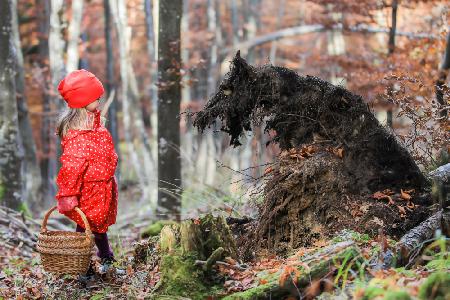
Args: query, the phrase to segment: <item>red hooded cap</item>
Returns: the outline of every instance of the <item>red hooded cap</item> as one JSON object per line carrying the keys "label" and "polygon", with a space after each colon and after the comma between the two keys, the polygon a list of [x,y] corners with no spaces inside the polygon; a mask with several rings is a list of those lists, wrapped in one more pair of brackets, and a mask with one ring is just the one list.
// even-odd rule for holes
{"label": "red hooded cap", "polygon": [[88,71],[83,69],[79,70],[76,70],[70,73],[60,82],[58,86],[58,90],[61,95],[68,104],[69,108],[80,108],[84,107],[93,102],[102,96],[104,92],[104,89],[102,84],[96,76]]}

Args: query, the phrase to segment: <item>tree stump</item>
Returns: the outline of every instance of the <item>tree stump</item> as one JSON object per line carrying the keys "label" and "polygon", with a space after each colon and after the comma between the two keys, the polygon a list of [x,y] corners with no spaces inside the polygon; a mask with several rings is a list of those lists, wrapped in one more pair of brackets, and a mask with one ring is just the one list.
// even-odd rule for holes
{"label": "tree stump", "polygon": [[193,299],[203,299],[211,293],[210,286],[212,283],[209,275],[213,265],[216,261],[228,256],[237,259],[237,251],[234,240],[224,218],[208,215],[197,220],[185,220],[181,224],[167,225],[161,230],[159,244],[161,259],[160,269],[162,274],[160,288],[157,293],[161,294],[175,296],[188,296]]}

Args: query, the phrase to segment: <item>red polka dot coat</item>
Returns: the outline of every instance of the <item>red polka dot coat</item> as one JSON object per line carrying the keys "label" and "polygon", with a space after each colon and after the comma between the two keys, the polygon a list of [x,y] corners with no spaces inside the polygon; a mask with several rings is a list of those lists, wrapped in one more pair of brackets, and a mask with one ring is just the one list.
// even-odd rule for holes
{"label": "red polka dot coat", "polygon": [[[79,201],[78,207],[84,212],[89,222],[92,231],[100,233],[106,232],[109,226],[115,223],[117,212],[118,191],[116,179],[114,175],[118,160],[118,156],[115,151],[111,135],[105,127],[100,123],[100,111],[95,109],[94,116],[94,125],[92,130],[83,130],[69,129],[66,135],[61,139],[62,153],[60,160],[62,165],[57,176],[56,182],[58,186],[58,192],[55,197],[57,200],[65,196],[72,196],[76,195]],[[84,228],[86,228],[81,218],[75,210],[63,213],[71,219]]]}

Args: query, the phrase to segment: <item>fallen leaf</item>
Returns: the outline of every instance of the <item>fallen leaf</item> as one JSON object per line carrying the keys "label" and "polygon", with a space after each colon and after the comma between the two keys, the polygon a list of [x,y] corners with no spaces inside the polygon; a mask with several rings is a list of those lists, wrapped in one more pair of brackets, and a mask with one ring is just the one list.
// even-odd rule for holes
{"label": "fallen leaf", "polygon": [[271,167],[269,167],[265,169],[264,174],[265,175],[266,175],[272,172],[273,170],[273,168]]}
{"label": "fallen leaf", "polygon": [[404,192],[401,188],[401,198],[408,201],[411,200],[411,196],[405,191]]}

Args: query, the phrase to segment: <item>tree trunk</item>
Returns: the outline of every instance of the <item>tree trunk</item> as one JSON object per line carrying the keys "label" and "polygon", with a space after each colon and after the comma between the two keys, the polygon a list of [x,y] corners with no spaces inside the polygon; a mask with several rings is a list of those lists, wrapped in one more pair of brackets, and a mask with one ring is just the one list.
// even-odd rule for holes
{"label": "tree trunk", "polygon": [[[64,77],[66,74],[66,67],[64,61],[64,40],[62,36],[62,29],[61,19],[60,19],[64,9],[64,1],[60,0],[51,0],[50,28],[48,41],[49,47],[49,60],[51,76],[51,91],[53,106],[59,111],[63,110],[66,104],[60,99],[59,94],[56,90],[59,83]],[[48,133],[50,136],[50,143],[51,141],[50,149],[52,149],[51,145],[54,145],[53,149],[55,149],[56,153],[49,152],[49,154],[54,154],[49,156],[49,176],[55,191],[56,189],[54,179],[61,166],[59,158],[61,155],[62,151],[59,137],[54,134],[55,123],[55,119],[50,119],[50,129]]]}
{"label": "tree trunk", "polygon": [[[104,8],[105,24],[105,37],[106,59],[106,91],[109,96],[114,89],[115,91],[114,72],[114,62],[112,41],[111,32],[111,10],[109,0],[104,0],[103,3]],[[114,142],[114,146],[117,154],[121,157],[120,150],[118,146],[119,138],[118,133],[117,110],[118,110],[116,96],[115,97],[116,99],[113,100],[109,108],[108,113],[108,121],[107,126],[112,136]],[[117,163],[119,164],[116,170],[116,175],[120,183],[120,170],[121,160]]]}
{"label": "tree trunk", "polygon": [[[131,162],[133,169],[142,189],[142,196],[141,200],[148,199],[150,194],[149,187],[149,179],[146,172],[151,172],[145,165],[141,166],[138,155],[138,148],[134,142],[134,133],[132,129],[131,121],[135,119],[132,115],[132,108],[130,107],[135,101],[131,98],[136,95],[132,90],[130,80],[130,64],[129,47],[131,35],[130,29],[127,24],[127,17],[126,4],[124,0],[110,0],[110,7],[111,11],[117,31],[119,45],[121,86],[121,95],[123,115],[124,131],[124,135],[127,146],[128,154],[131,158]],[[144,159],[148,159],[147,155],[144,154]]]}
{"label": "tree trunk", "polygon": [[[393,0],[392,5],[392,22],[389,33],[388,48],[388,56],[390,56],[394,53],[395,49],[395,42],[396,30],[397,18],[398,0]],[[387,125],[391,128],[393,128],[393,115],[392,108],[391,108],[387,110]],[[393,87],[392,86],[388,89],[388,93],[392,92]]]}
{"label": "tree trunk", "polygon": [[436,98],[441,110],[440,115],[443,122],[447,121],[448,109],[444,108],[447,104],[445,103],[443,90],[450,68],[450,32],[448,32],[447,37],[446,48],[445,52],[439,72],[438,79],[436,82]]}
{"label": "tree trunk", "polygon": [[[279,30],[284,13],[285,5],[285,0],[281,0],[281,3],[279,3],[277,19],[276,25],[276,29]],[[269,54],[270,62],[274,65],[276,65],[276,60],[277,44],[277,40],[276,40],[271,43],[270,56]]]}
{"label": "tree trunk", "polygon": [[15,75],[16,51],[13,39],[12,24],[12,10],[13,4],[11,0],[0,1],[0,10],[1,14],[0,21],[0,46],[0,67],[0,106],[0,204],[16,210],[20,209],[22,204],[21,172],[21,163],[22,157],[19,156],[19,133],[18,114],[15,87]]}
{"label": "tree trunk", "polygon": [[41,204],[42,200],[42,194],[38,192],[41,185],[41,174],[36,155],[36,147],[28,113],[28,109],[27,100],[25,96],[25,86],[24,63],[23,55],[21,50],[21,46],[19,30],[17,4],[17,0],[12,1],[13,6],[12,10],[13,30],[15,47],[17,50],[17,70],[15,80],[16,86],[19,129],[21,140],[21,144],[24,150],[24,160],[23,160],[21,173],[22,183],[24,189],[23,200],[30,208],[33,213],[38,211],[35,207],[36,204]]}
{"label": "tree trunk", "polygon": [[158,102],[158,213],[161,218],[169,218],[180,219],[181,200],[179,196],[181,192],[181,161],[179,152],[180,138],[180,133],[179,120],[181,91],[180,76],[181,59],[180,50],[180,25],[182,13],[182,0],[174,0],[172,1],[160,1],[159,6],[159,26],[158,49],[158,75],[159,79]]}
{"label": "tree trunk", "polygon": [[[145,0],[144,7],[145,5],[145,17],[147,40],[147,49],[149,57],[150,67],[151,83],[150,87],[152,106],[151,104],[152,110],[152,115],[156,110],[158,101],[157,97],[158,97],[156,82],[157,82],[157,70],[156,59],[157,59],[155,50],[156,46],[156,40],[154,32],[154,22],[153,15],[154,5],[153,0]],[[153,123],[152,125],[150,121],[151,126],[149,127],[153,128]]]}
{"label": "tree trunk", "polygon": [[51,84],[48,80],[50,73],[48,70],[49,45],[48,38],[49,32],[50,0],[39,0],[37,4],[39,19],[39,30],[43,37],[39,41],[39,52],[40,60],[39,67],[42,71],[42,80],[40,88],[41,88],[43,101],[42,106],[43,115],[42,116],[40,129],[41,149],[42,154],[39,162],[40,166],[42,182],[40,189],[40,193],[44,200],[40,203],[34,203],[35,208],[31,210],[40,211],[52,203],[54,203],[53,197],[56,192],[56,186],[53,180],[53,175],[50,170],[51,160],[50,153],[51,135],[50,123],[51,99],[50,94]]}
{"label": "tree trunk", "polygon": [[81,24],[83,13],[83,0],[72,0],[72,19],[69,26],[69,33],[67,51],[67,60],[66,69],[68,73],[78,69],[79,61],[79,56],[78,45],[80,34]]}

